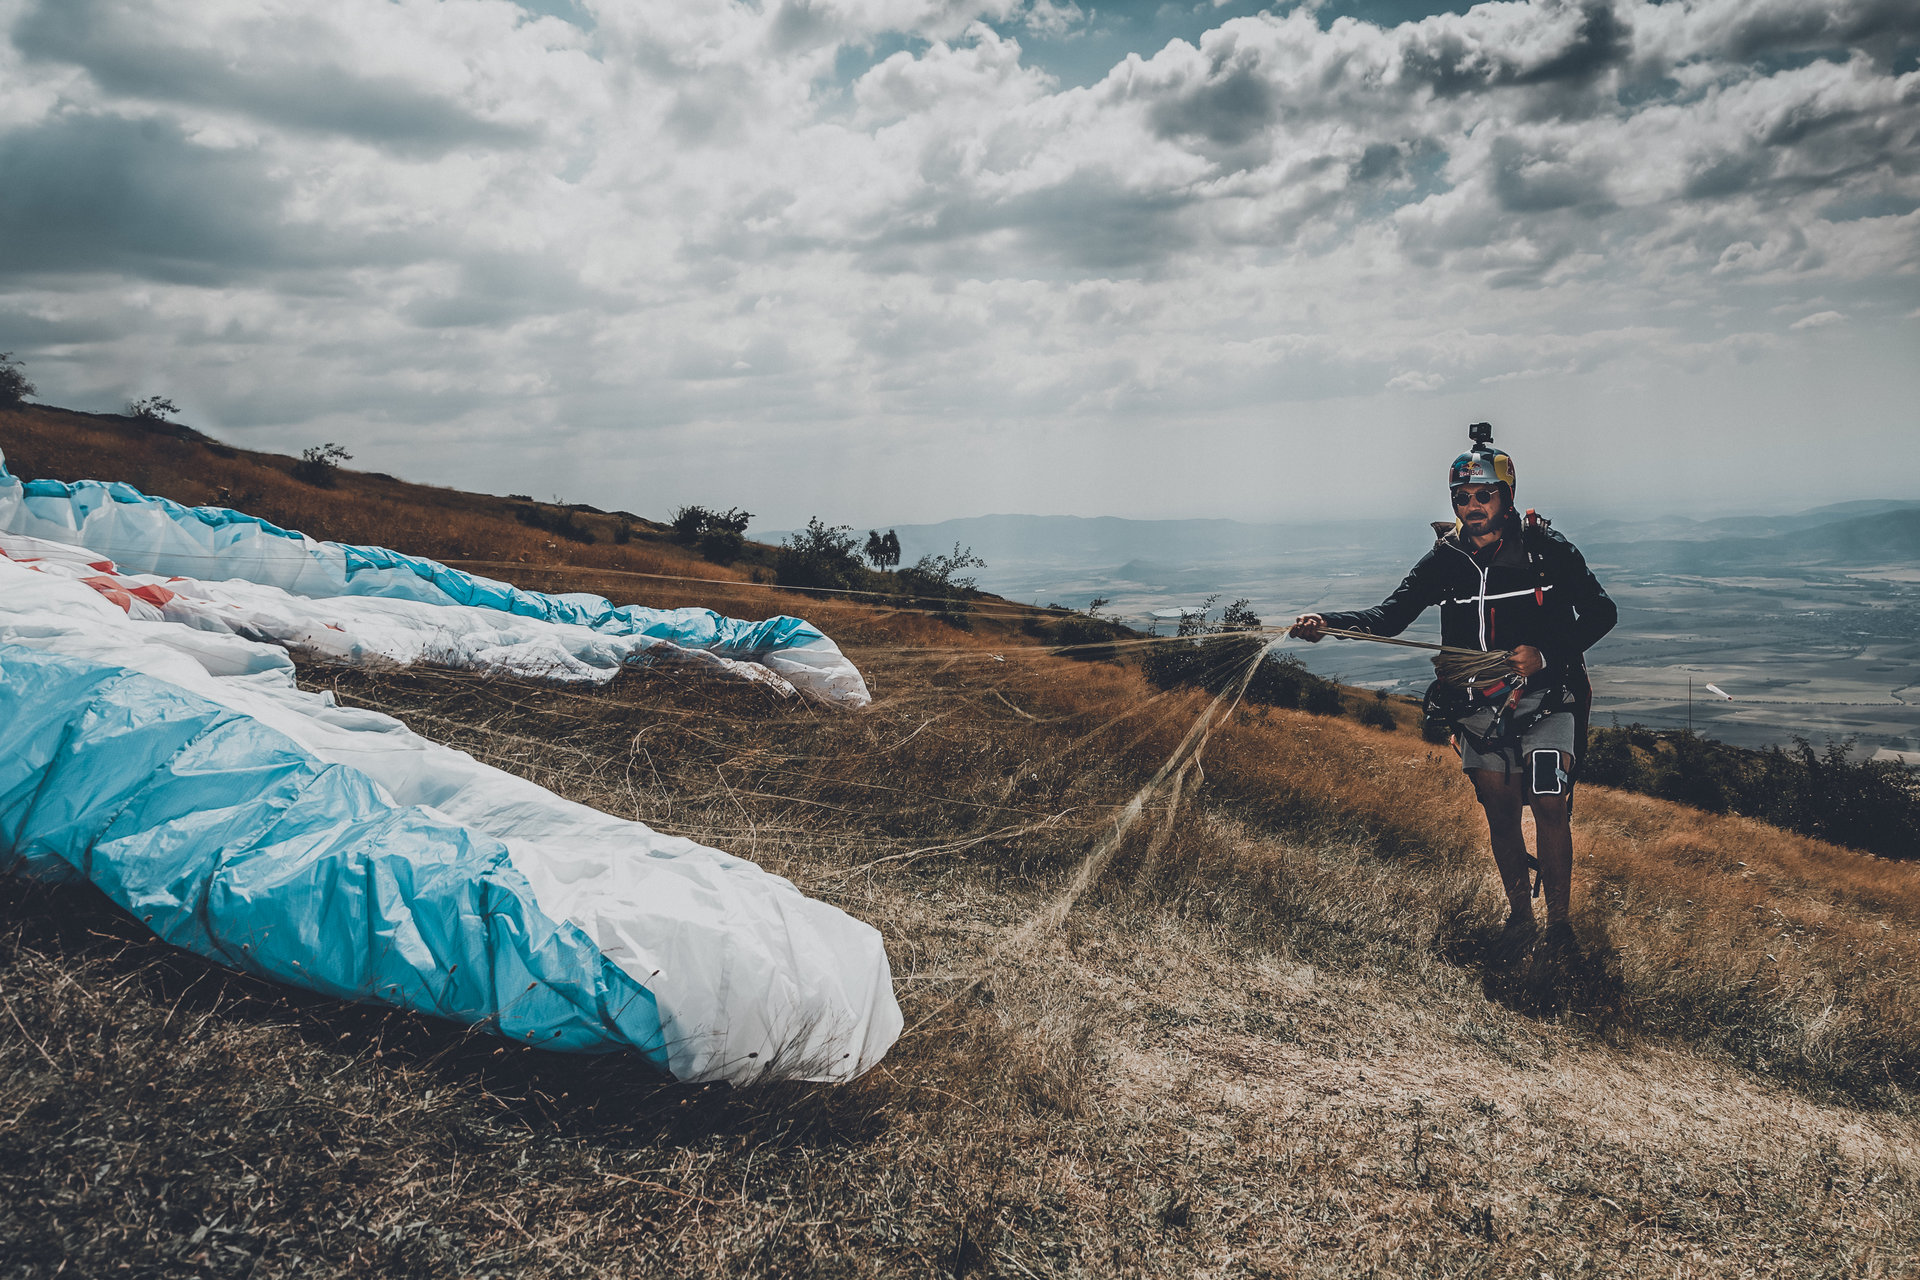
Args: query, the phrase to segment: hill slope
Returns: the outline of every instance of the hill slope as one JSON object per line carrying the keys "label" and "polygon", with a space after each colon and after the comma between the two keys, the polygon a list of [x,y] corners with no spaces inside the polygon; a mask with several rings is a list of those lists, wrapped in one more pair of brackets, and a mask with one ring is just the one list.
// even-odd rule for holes
{"label": "hill slope", "polygon": [[188,428],[40,406],[0,407],[0,444],[10,470],[23,478],[119,480],[187,505],[228,505],[324,540],[405,546],[444,560],[474,559],[529,564],[579,563],[638,572],[688,573],[704,578],[749,578],[751,573],[707,563],[672,542],[665,527],[634,515],[477,494],[403,481],[389,475],[338,468],[332,487],[321,487],[294,479],[295,458],[231,448]]}
{"label": "hill slope", "polygon": [[[1031,641],[1013,612],[963,631],[920,614],[825,599],[803,606],[867,671],[878,698],[851,717],[778,702],[756,689],[636,672],[593,694],[421,670],[392,676],[306,668],[301,677],[588,803],[749,856],[884,929],[910,1029],[882,1067],[852,1086],[728,1090],[661,1083],[630,1060],[558,1058],[392,1013],[293,994],[167,951],[89,892],[0,887],[0,1252],[6,1274],[295,1275],[989,1275],[1914,1274],[1920,1152],[1909,1094],[1920,1078],[1920,866],[1867,859],[1737,818],[1715,818],[1650,799],[1584,788],[1576,811],[1577,913],[1592,956],[1574,969],[1501,971],[1482,962],[1501,910],[1477,815],[1451,756],[1398,733],[1280,710],[1236,713],[1177,802],[1161,790],[1109,862],[1086,857],[1205,707],[1201,694],[1154,692],[1128,664],[1075,662]],[[658,555],[662,573],[723,577],[666,541],[548,545],[497,500],[440,491],[443,527],[381,527],[373,477],[302,493],[276,460],[77,423],[66,455],[0,415],[9,463],[167,486],[254,483],[309,530],[441,555],[464,518],[525,584],[765,613],[800,599],[746,581],[674,584],[587,556]]]}

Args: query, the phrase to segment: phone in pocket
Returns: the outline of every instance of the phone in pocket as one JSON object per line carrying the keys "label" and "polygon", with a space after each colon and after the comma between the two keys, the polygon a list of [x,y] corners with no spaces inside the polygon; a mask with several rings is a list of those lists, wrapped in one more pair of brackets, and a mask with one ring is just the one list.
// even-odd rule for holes
{"label": "phone in pocket", "polygon": [[1566,774],[1561,768],[1561,757],[1559,751],[1542,749],[1531,752],[1529,756],[1531,773],[1531,792],[1536,795],[1559,795],[1565,791]]}

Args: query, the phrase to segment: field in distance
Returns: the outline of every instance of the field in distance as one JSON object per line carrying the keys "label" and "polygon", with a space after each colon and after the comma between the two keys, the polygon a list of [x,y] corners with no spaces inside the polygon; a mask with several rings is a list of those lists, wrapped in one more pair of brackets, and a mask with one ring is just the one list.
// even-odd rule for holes
{"label": "field in distance", "polygon": [[[1744,747],[1855,737],[1864,750],[1920,751],[1920,546],[1920,502],[1850,502],[1791,515],[1694,520],[1673,516],[1645,523],[1575,519],[1557,525],[1583,549],[1621,608],[1620,626],[1591,652],[1599,717],[1674,729],[1689,723],[1688,678],[1693,678],[1692,724],[1701,732]],[[980,584],[1012,599],[1084,606],[1095,596],[1109,599],[1107,611],[1145,627],[1154,611],[1246,596],[1267,621],[1285,621],[1304,611],[1366,607],[1383,599],[1432,542],[1423,511],[1399,521],[1344,521],[1310,526],[1211,520],[1162,521],[992,515],[898,529],[908,558],[962,542],[987,559]],[[1288,648],[1318,674],[1350,684],[1418,695],[1432,675],[1421,656],[1370,645],[1324,644]],[[1438,625],[1429,614],[1408,635],[1435,639]],[[1731,704],[1704,690],[1711,681],[1734,695]]]}

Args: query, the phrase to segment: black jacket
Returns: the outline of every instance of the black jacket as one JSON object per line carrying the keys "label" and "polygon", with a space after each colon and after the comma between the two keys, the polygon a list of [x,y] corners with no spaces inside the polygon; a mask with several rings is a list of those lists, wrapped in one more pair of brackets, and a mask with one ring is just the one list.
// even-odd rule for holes
{"label": "black jacket", "polygon": [[1615,626],[1618,611],[1573,544],[1542,522],[1524,530],[1518,517],[1511,517],[1501,543],[1491,552],[1471,553],[1456,530],[1440,537],[1386,601],[1370,610],[1323,614],[1328,627],[1387,636],[1399,635],[1431,605],[1441,608],[1441,643],[1451,646],[1479,650],[1508,650],[1525,643],[1540,649],[1547,667],[1533,683],[1565,686],[1571,673],[1584,671],[1583,653]]}

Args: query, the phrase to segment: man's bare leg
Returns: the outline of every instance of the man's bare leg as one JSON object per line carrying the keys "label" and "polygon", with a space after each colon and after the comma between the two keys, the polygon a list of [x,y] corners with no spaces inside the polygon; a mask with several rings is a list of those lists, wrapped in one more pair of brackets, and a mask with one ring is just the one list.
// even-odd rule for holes
{"label": "man's bare leg", "polygon": [[1513,920],[1530,922],[1533,917],[1526,848],[1522,826],[1522,808],[1526,801],[1523,777],[1517,772],[1510,777],[1494,771],[1475,769],[1467,771],[1486,816],[1493,853],[1509,901]]}
{"label": "man's bare leg", "polygon": [[1573,860],[1568,797],[1563,795],[1529,796],[1535,815],[1536,856],[1539,860],[1549,926],[1568,923]]}

